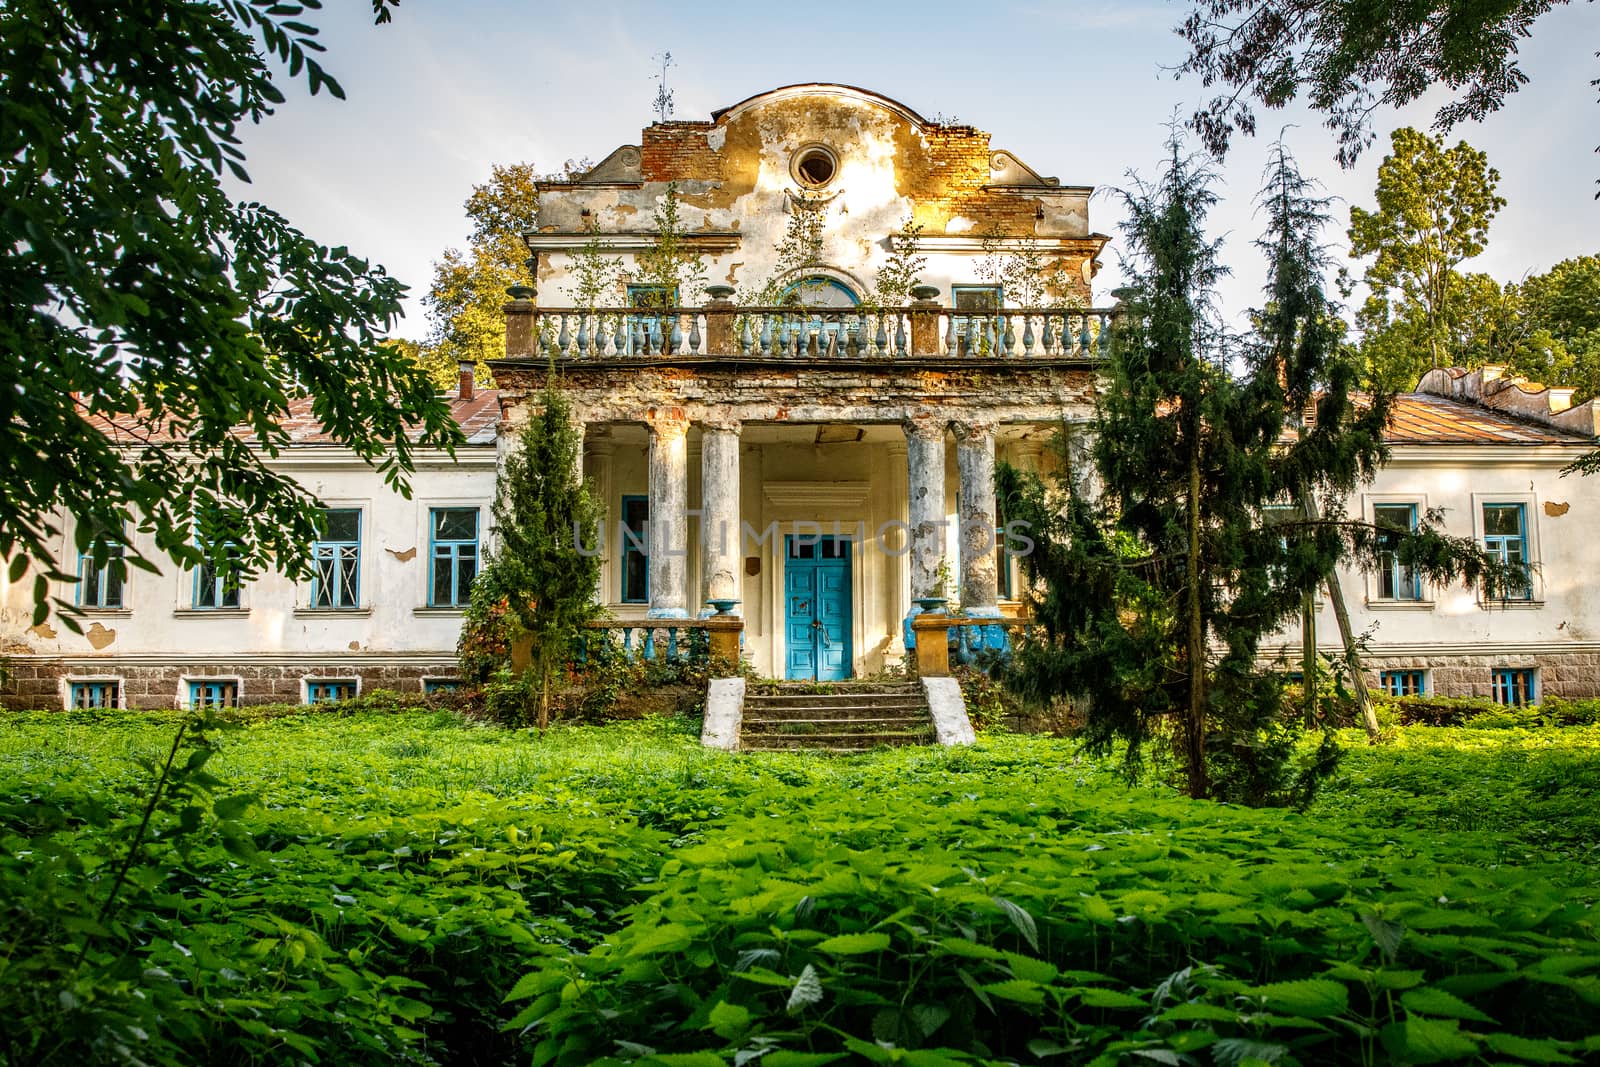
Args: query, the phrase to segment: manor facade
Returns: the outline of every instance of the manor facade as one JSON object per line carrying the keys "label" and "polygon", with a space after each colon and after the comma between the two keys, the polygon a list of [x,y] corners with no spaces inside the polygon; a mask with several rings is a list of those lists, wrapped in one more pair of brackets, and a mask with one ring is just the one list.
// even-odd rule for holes
{"label": "manor facade", "polygon": [[[31,575],[5,587],[0,633],[8,669],[0,699],[15,707],[325,699],[377,687],[417,690],[451,684],[465,591],[487,545],[497,470],[553,370],[583,434],[582,474],[606,510],[602,535],[599,597],[617,626],[681,626],[710,615],[741,620],[743,657],[762,677],[829,680],[871,675],[907,662],[917,612],[941,604],[977,620],[1025,614],[1026,592],[993,480],[998,461],[1036,470],[1060,463],[1050,441],[1093,417],[1101,337],[1115,311],[1095,306],[1092,284],[1106,240],[1088,222],[1089,189],[1042,176],[973,127],[931,122],[897,101],[850,86],[807,84],[761,93],[700,121],[655,123],[575,180],[541,183],[538,225],[526,235],[534,283],[509,294],[506,355],[492,364],[497,389],[474,390],[468,373],[450,401],[470,443],[453,457],[422,455],[409,500],[306,421],[277,462],[326,503],[331,518],[313,581],[267,576],[230,591],[204,573],[135,574],[117,584],[70,558],[70,515],[62,538],[61,569],[82,575],[54,591],[82,605],[84,633],[31,624]],[[1600,694],[1600,599],[1594,595],[1600,498],[1561,468],[1596,444],[1596,405],[1571,406],[1570,396],[1485,372],[1436,372],[1396,406],[1389,467],[1345,505],[1348,513],[1400,524],[1442,507],[1448,528],[1528,567],[1527,589],[1488,604],[1473,590],[1433,590],[1399,569],[1342,576],[1355,630],[1368,634],[1370,681],[1396,692],[1523,697]],[[1323,606],[1317,637],[1335,652],[1337,631]]]}

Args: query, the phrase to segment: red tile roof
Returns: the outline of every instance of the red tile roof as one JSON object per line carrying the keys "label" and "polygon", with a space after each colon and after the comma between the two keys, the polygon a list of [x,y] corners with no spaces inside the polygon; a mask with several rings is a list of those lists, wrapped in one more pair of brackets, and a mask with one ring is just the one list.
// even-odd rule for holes
{"label": "red tile roof", "polygon": [[1427,393],[1405,393],[1396,397],[1384,438],[1391,444],[1428,444],[1579,445],[1592,443],[1588,437],[1547,424],[1524,419],[1479,405]]}
{"label": "red tile roof", "polygon": [[[468,446],[494,445],[495,431],[500,415],[497,390],[478,388],[471,399],[462,401],[451,395],[446,395],[453,417],[462,430]],[[306,397],[291,400],[289,414],[281,423],[292,444],[317,445],[333,445],[338,443],[324,429],[313,413],[311,401]],[[164,427],[156,427],[124,416],[111,420],[92,416],[89,421],[121,445],[173,440],[173,435]],[[249,436],[248,427],[240,426],[234,430],[240,436]]]}

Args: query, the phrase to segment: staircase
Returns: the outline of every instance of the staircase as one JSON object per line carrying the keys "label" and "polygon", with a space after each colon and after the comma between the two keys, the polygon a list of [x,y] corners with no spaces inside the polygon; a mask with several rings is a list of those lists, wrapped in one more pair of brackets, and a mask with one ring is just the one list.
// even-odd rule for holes
{"label": "staircase", "polygon": [[759,686],[745,696],[739,748],[744,751],[795,751],[851,752],[892,745],[932,744],[936,738],[925,692],[920,684],[834,683],[800,683],[770,683]]}

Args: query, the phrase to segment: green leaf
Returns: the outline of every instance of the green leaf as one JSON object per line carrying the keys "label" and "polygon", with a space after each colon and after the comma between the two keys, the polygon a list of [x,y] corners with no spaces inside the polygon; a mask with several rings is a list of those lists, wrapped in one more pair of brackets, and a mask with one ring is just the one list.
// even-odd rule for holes
{"label": "green leaf", "polygon": [[1041,1005],[1044,1001],[1044,989],[1038,983],[1017,979],[1011,979],[1005,981],[986,984],[982,988],[989,995],[1014,1002],[1032,1005]]}
{"label": "green leaf", "polygon": [[1547,1038],[1534,1039],[1506,1033],[1490,1033],[1484,1036],[1485,1043],[1493,1051],[1535,1063],[1563,1064],[1579,1062],[1565,1051],[1567,1043]]}
{"label": "green leaf", "polygon": [[691,1052],[689,1053],[660,1053],[647,1057],[644,1062],[654,1064],[659,1064],[663,1067],[726,1067],[726,1061],[719,1055],[709,1052]]}
{"label": "green leaf", "polygon": [[938,942],[940,948],[952,955],[965,958],[993,960],[1003,959],[1006,955],[1002,951],[964,938],[945,938]]}
{"label": "green leaf", "polygon": [[889,934],[873,932],[862,934],[841,934],[837,937],[831,937],[816,946],[818,952],[826,952],[836,956],[858,956],[868,952],[880,952],[889,947]]}
{"label": "green leaf", "polygon": [[503,1004],[536,996],[564,985],[567,980],[565,973],[554,969],[533,971],[526,974],[516,983],[504,999]]}
{"label": "green leaf", "polygon": [[257,797],[253,794],[238,794],[233,796],[217,799],[213,804],[213,812],[219,819],[230,820],[239,818],[253,805],[257,802]]}
{"label": "green leaf", "polygon": [[1476,1054],[1478,1045],[1473,1038],[1461,1032],[1459,1021],[1430,1019],[1417,1016],[1409,1016],[1403,1022],[1391,1023],[1382,1030],[1381,1037],[1385,1045],[1393,1054],[1409,1063],[1428,1064],[1463,1058]]}
{"label": "green leaf", "polygon": [[775,1050],[762,1057],[758,1062],[764,1067],[821,1067],[844,1058],[845,1053],[809,1053],[786,1050]]}
{"label": "green leaf", "polygon": [[1102,1008],[1127,1008],[1142,1009],[1150,1007],[1147,999],[1116,990],[1097,987],[1086,987],[1076,990],[1084,1006]]}
{"label": "green leaf", "polygon": [[714,1006],[708,1016],[708,1021],[702,1028],[712,1030],[719,1036],[731,1041],[737,1041],[751,1024],[751,1012],[743,1006],[721,1001]]}
{"label": "green leaf", "polygon": [[1027,911],[1012,901],[1002,897],[994,897],[994,901],[1006,915],[1035,952],[1039,951],[1038,931],[1034,917]]}
{"label": "green leaf", "polygon": [[1327,979],[1308,979],[1299,981],[1266,985],[1247,989],[1245,994],[1263,999],[1269,1008],[1290,1014],[1315,1018],[1340,1014],[1348,1009],[1348,990],[1342,983]]}
{"label": "green leaf", "polygon": [[1425,987],[1404,992],[1401,997],[1401,1003],[1407,1009],[1418,1014],[1493,1023],[1492,1018],[1453,994],[1437,988]]}

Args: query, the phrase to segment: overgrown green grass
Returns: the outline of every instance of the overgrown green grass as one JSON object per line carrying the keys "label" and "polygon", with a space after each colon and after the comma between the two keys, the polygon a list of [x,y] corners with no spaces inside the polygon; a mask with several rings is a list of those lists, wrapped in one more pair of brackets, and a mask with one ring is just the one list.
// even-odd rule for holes
{"label": "overgrown green grass", "polygon": [[207,769],[227,785],[202,826],[161,811],[119,907],[98,915],[153,778],[139,763],[165,756],[177,717],[48,713],[0,718],[0,885],[9,941],[0,976],[8,1061],[590,1063],[1026,1062],[1078,1063],[1573,1062],[1600,1051],[1600,949],[1593,906],[1600,897],[1600,727],[1483,730],[1408,728],[1377,749],[1351,734],[1345,764],[1308,813],[1245,810],[1185,801],[1155,783],[1131,788],[1069,741],[992,735],[970,750],[905,749],[842,759],[788,754],[733,756],[699,749],[693,723],[671,720],[557,729],[543,739],[431,713],[289,716],[224,732]]}

